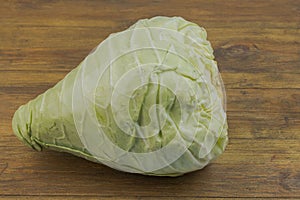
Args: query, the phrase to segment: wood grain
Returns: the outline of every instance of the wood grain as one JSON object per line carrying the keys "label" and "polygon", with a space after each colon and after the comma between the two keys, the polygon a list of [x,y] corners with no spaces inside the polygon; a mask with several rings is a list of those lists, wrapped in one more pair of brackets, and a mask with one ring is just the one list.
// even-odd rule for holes
{"label": "wood grain", "polygon": [[[240,1],[236,0],[220,1],[189,0],[184,2],[177,0],[165,1],[155,0],[151,1],[125,0],[116,1],[26,0],[1,1],[0,12],[0,141],[0,199],[159,199],[186,199],[259,198],[300,199],[300,41],[300,0]],[[181,16],[206,28],[210,40],[215,50],[214,54],[218,63],[227,92],[227,110],[230,142],[224,154],[204,169],[178,178],[167,178],[149,177],[124,173],[67,154],[50,151],[38,153],[22,145],[12,133],[11,119],[15,110],[21,105],[52,87],[80,62],[95,46],[113,32],[124,30],[140,18],[148,18],[156,15]]]}

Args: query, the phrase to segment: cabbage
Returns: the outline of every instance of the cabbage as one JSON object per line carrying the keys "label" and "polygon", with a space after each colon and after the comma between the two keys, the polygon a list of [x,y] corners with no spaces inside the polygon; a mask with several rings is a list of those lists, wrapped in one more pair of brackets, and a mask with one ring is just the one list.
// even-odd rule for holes
{"label": "cabbage", "polygon": [[12,124],[14,133],[26,144],[36,150],[40,151],[44,148],[70,153],[95,162],[101,163],[118,170],[149,175],[164,176],[177,176],[189,172],[201,169],[223,152],[228,141],[225,107],[225,95],[222,82],[213,54],[213,50],[210,44],[206,39],[206,33],[205,29],[180,17],[158,17],[140,20],[124,31],[112,34],[95,48],[82,62],[82,63],[52,88],[18,109],[14,115]]}

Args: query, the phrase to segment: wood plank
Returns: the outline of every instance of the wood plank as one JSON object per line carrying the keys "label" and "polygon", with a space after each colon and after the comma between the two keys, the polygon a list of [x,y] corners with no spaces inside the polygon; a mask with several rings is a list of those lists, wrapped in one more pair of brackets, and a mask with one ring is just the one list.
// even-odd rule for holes
{"label": "wood plank", "polygon": [[[52,69],[71,69],[78,65],[91,50],[107,37],[109,33],[105,33],[97,27],[88,28],[76,27],[66,28],[68,27],[55,27],[50,29],[47,27],[32,27],[14,28],[6,29],[0,29],[0,34],[8,39],[2,42],[2,47],[0,47],[0,59],[6,61],[1,63],[0,70],[4,68],[14,70],[22,70],[31,69],[35,70]],[[300,47],[298,38],[300,30],[290,30],[270,29],[264,30],[264,37],[258,36],[257,29],[235,29],[230,28],[226,29],[208,29],[208,37],[214,47],[216,59],[222,72],[249,72],[300,73],[299,65],[300,63]],[[66,64],[68,60],[72,61],[68,64]]]}
{"label": "wood plank", "polygon": [[[100,196],[86,196],[88,195],[80,196],[81,195],[77,196],[72,195],[68,196],[50,195],[44,196],[46,195],[40,196],[41,195],[36,196],[30,195],[25,195],[23,196],[11,196],[1,197],[0,195],[0,200],[15,199],[22,199],[20,200],[28,199],[37,200],[41,199],[52,200],[58,200],[81,199],[83,198],[89,200],[99,200]],[[106,197],[102,197],[101,195],[101,200],[118,200],[123,199],[127,200],[129,199],[148,200],[155,200],[158,198],[156,197],[136,196],[128,197],[122,196]],[[185,200],[191,200],[202,199],[202,197],[180,197],[180,199]],[[178,199],[175,197],[161,197],[160,195],[159,199],[166,200],[171,200]],[[214,197],[205,197],[205,199],[211,200],[209,199],[220,200],[224,200],[224,198]],[[276,200],[285,200],[290,198],[276,198]],[[240,198],[240,199],[249,199],[253,200],[253,198]],[[239,199],[238,197],[234,199]]]}
{"label": "wood plank", "polygon": [[264,72],[258,73],[250,73],[246,72],[242,73],[222,72],[221,75],[226,89],[245,89],[249,88],[262,89],[283,89],[287,88],[300,89],[300,84],[299,77],[300,79],[300,74],[294,73],[262,73]]}
{"label": "wood plank", "polygon": [[[226,152],[212,164],[202,170],[176,178],[168,178],[150,177],[119,172],[111,169],[102,165],[96,164],[67,154],[49,151],[45,151],[41,153],[35,152],[27,147],[0,147],[2,153],[1,168],[2,170],[0,187],[4,189],[0,192],[1,195],[49,195],[53,194],[60,195],[67,195],[71,194],[80,195],[87,195],[108,196],[113,194],[116,196],[155,196],[178,197],[182,196],[197,197],[216,197],[220,196],[227,197],[271,197],[275,195],[277,197],[300,197],[299,184],[300,173],[299,172],[300,146],[299,141],[291,140],[285,140],[285,144],[280,140],[275,141],[257,140],[244,140],[233,139],[228,146]],[[23,162],[14,162],[22,158]],[[35,187],[31,187],[34,182]],[[148,187],[144,187],[146,182]],[[16,188],[20,188],[16,192]]]}
{"label": "wood plank", "polygon": [[299,129],[300,131],[300,120],[299,113],[280,113],[260,112],[259,114],[255,112],[249,112],[245,111],[243,112],[227,112],[227,115],[229,127],[229,137],[232,139],[242,139],[265,140],[280,139],[283,141],[286,139],[292,139],[299,140],[300,138]]}
{"label": "wood plank", "polygon": [[[266,112],[275,113],[300,113],[300,89],[226,89],[227,99],[227,111],[234,112],[261,112],[262,114]],[[26,88],[20,87],[7,87],[1,88],[0,92],[0,96],[3,100],[3,106],[0,107],[0,111],[7,113],[7,109],[13,109],[9,112],[12,112],[19,106],[26,103],[30,100],[34,98],[39,94],[43,93],[46,89],[53,86],[55,84],[51,84],[47,85],[42,85],[38,87],[30,87]]]}
{"label": "wood plank", "polygon": [[[221,74],[221,75],[225,85],[226,89],[254,89],[252,88],[261,89],[300,89],[300,82],[299,80],[300,74],[294,73],[239,73],[225,72]],[[20,70],[16,71],[4,70],[0,72],[0,90],[8,90],[7,87],[17,87],[22,88],[31,87],[50,86],[55,84],[59,81],[65,77],[65,75],[72,69],[65,68],[62,70],[57,67],[57,70],[54,67],[52,71],[41,70],[27,71]],[[24,76],[31,77],[24,80]]]}
{"label": "wood plank", "polygon": [[[75,26],[70,27],[66,26],[51,27],[35,26],[31,27],[25,26],[14,26],[10,27],[8,26],[0,30],[0,34],[6,37],[8,40],[1,41],[2,45],[1,48],[13,49],[20,48],[26,49],[27,48],[48,48],[60,50],[66,48],[90,47],[90,51],[111,33],[125,30],[127,27],[109,30],[104,27],[80,27]],[[249,28],[237,28],[233,30],[232,27],[224,28],[210,28],[204,25],[200,25],[207,29],[208,35],[208,39],[215,42],[220,42],[215,46],[224,45],[229,42],[241,41],[248,42],[254,41],[260,43],[255,47],[256,51],[265,46],[266,47],[283,45],[289,53],[294,48],[287,48],[287,45],[292,45],[296,48],[299,41],[298,40],[299,30],[295,29],[289,29],[289,30],[273,28],[264,28],[263,30],[259,30],[255,27]],[[280,51],[282,49],[272,49],[276,52]],[[260,34],[258,36],[258,30]],[[94,46],[88,46],[92,44]]]}
{"label": "wood plank", "polygon": [[227,111],[243,112],[247,112],[258,111],[262,114],[266,112],[272,113],[276,112],[287,113],[295,113],[300,112],[300,89],[226,89],[227,99]]}
{"label": "wood plank", "polygon": [[88,54],[92,50],[88,48],[90,47],[83,46],[79,49],[69,49],[67,48],[59,50],[60,49],[40,48],[31,48],[17,49],[19,48],[11,49],[0,49],[0,74],[6,71],[13,71],[26,72],[30,71],[47,73],[60,71],[67,72],[76,67]]}
{"label": "wood plank", "polygon": [[[53,72],[45,74],[43,71],[31,72],[8,71],[4,71],[0,73],[0,87],[3,88],[2,90],[6,87],[15,87],[24,88],[24,89],[29,86],[29,87],[50,86],[49,88],[65,77],[66,74],[67,76],[67,72],[60,72],[62,71]],[[31,78],[25,78],[25,76],[29,77]]]}
{"label": "wood plank", "polygon": [[[161,197],[163,196],[155,197],[147,197],[143,196],[143,197],[138,196],[130,197],[123,197],[125,196],[119,197],[120,196],[107,197],[91,196],[83,195],[85,196],[60,196],[50,195],[44,196],[46,195],[40,196],[25,195],[23,196],[11,196],[1,197],[0,195],[0,200],[12,200],[10,199],[18,200],[22,200],[26,199],[31,200],[38,200],[42,199],[49,200],[69,200],[76,199],[74,200],[85,198],[83,199],[90,200],[132,200],[130,199],[139,200],[157,200],[158,198],[164,200],[171,200],[178,199],[175,197]],[[180,197],[181,200],[196,200],[200,199],[205,200],[223,200],[228,198],[208,197]],[[269,198],[258,198],[252,197],[254,198],[249,198],[245,197],[247,198],[238,198],[244,200],[271,199]],[[290,198],[276,198],[276,200],[285,200]]]}
{"label": "wood plank", "polygon": [[[62,25],[71,26],[75,25],[88,26],[103,26],[101,27],[117,26],[130,20],[135,21],[139,18],[143,18],[155,15],[164,15],[169,16],[178,15],[201,24],[201,22],[206,22],[219,27],[231,27],[234,25],[241,27],[251,27],[250,22],[265,27],[278,25],[285,28],[293,28],[298,25],[299,1],[290,0],[282,1],[271,0],[262,2],[258,0],[253,1],[247,0],[242,3],[236,0],[232,0],[224,2],[221,0],[214,1],[209,4],[195,0],[186,1],[183,5],[180,1],[174,0],[166,2],[164,1],[157,1],[153,2],[133,0],[133,1],[123,0],[120,2],[112,1],[94,2],[96,1],[87,2],[82,0],[75,3],[71,0],[65,1],[60,0],[58,1],[19,1],[16,0],[4,2],[1,7],[0,12],[8,14],[0,22],[6,25],[13,24],[19,25],[20,24],[55,25],[59,26]],[[66,9],[72,11],[77,12],[66,12]]]}
{"label": "wood plank", "polygon": [[[300,120],[299,113],[267,113],[259,114],[255,112],[227,112],[228,121],[229,127],[229,139],[241,139],[264,140],[280,140],[285,141],[286,139],[291,140],[300,140],[300,136],[299,132],[300,128]],[[0,146],[18,147],[22,146],[21,144],[12,133],[11,122],[13,111],[6,114],[1,117],[2,122],[0,128],[1,137],[0,140]]]}

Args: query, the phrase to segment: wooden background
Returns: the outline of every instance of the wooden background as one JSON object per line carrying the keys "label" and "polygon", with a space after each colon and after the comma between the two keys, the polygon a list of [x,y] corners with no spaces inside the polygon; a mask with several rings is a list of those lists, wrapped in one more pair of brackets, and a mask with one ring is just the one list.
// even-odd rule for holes
{"label": "wooden background", "polygon": [[[300,19],[300,0],[240,1],[235,0],[223,1],[190,0],[185,2],[181,0],[169,1],[142,1],[138,0],[130,1],[121,0],[89,1],[36,0],[28,1],[2,0],[0,4],[0,143],[0,199],[38,199],[42,197],[52,199],[81,199],[96,199],[100,197],[107,199],[154,199],[163,198],[168,199],[182,197],[178,199],[231,197],[250,198],[300,198]],[[124,30],[140,18],[152,17],[157,15],[181,16],[206,28],[227,90],[228,116],[230,142],[224,154],[205,169],[177,178],[167,178],[149,177],[124,173],[67,154],[49,151],[38,153],[23,145],[12,133],[11,120],[14,111],[20,106],[52,86],[61,79],[72,69],[100,42],[113,32]]]}

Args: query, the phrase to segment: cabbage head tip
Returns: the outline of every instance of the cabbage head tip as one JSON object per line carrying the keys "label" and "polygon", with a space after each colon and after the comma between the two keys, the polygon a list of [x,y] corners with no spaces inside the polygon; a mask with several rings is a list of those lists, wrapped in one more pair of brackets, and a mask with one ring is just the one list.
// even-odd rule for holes
{"label": "cabbage head tip", "polygon": [[15,112],[12,123],[13,130],[16,136],[27,145],[38,151],[47,148],[70,153],[94,162],[101,163],[115,169],[127,172],[158,176],[178,176],[204,167],[223,152],[228,141],[225,105],[225,93],[222,81],[213,54],[213,50],[208,40],[205,29],[180,17],[158,17],[140,20],[126,30],[112,34],[103,41],[73,70],[62,80],[53,87],[21,107]]}

